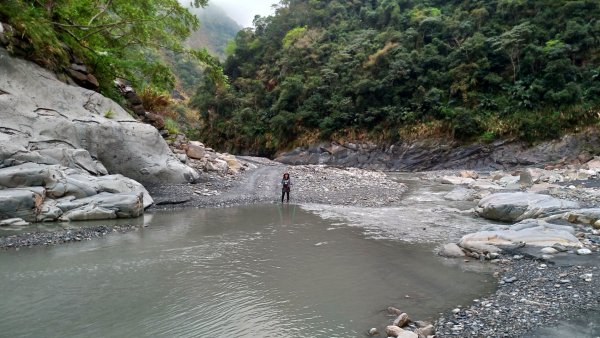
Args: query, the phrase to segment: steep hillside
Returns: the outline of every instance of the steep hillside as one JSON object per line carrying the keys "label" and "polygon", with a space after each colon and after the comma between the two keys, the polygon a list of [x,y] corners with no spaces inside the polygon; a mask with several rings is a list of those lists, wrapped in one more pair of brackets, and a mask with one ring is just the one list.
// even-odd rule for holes
{"label": "steep hillside", "polygon": [[598,123],[600,96],[600,2],[589,0],[577,1],[555,0],[534,1],[510,0],[451,1],[443,0],[364,1],[350,0],[290,0],[283,3],[274,16],[259,19],[255,30],[241,30],[236,37],[234,53],[225,62],[225,72],[230,78],[231,88],[226,88],[206,78],[194,100],[195,106],[201,111],[203,120],[201,131],[204,139],[227,148],[270,154],[292,146],[309,144],[321,139],[354,139],[387,142],[432,136],[442,136],[460,140],[492,141],[498,138],[516,137],[530,142],[558,137],[562,132]]}
{"label": "steep hillside", "polygon": [[200,28],[192,33],[186,42],[191,48],[198,49],[205,48],[213,54],[223,60],[227,57],[225,51],[229,42],[234,39],[237,33],[242,28],[234,20],[229,17],[223,9],[210,3],[207,8],[198,9],[194,8],[190,9],[200,20]]}

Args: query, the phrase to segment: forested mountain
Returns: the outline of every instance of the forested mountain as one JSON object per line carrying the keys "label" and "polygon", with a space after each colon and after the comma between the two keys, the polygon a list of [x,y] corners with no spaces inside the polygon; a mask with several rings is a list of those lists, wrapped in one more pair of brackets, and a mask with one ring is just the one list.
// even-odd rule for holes
{"label": "forested mountain", "polygon": [[498,137],[517,137],[531,141],[556,137],[563,131],[598,122],[600,97],[600,3],[596,0],[569,1],[565,0],[332,0],[283,0],[274,16],[255,19],[256,28],[239,31],[235,39],[235,51],[224,63],[225,72],[230,78],[230,87],[215,83],[207,77],[193,100],[202,117],[201,136],[212,144],[221,144],[228,149],[250,149],[266,155],[287,147],[330,138],[349,138],[391,142],[412,137],[447,136],[465,140],[492,140]]}
{"label": "forested mountain", "polygon": [[[230,42],[235,38],[236,34],[241,28],[234,20],[227,16],[223,9],[210,3],[209,6],[204,8],[188,7],[189,11],[199,19],[200,25],[198,29],[192,31],[189,37],[184,43],[193,50],[206,50],[213,56],[221,60],[226,59],[225,50]],[[163,55],[165,60],[169,65],[175,76],[178,89],[184,92],[187,96],[195,91],[202,81],[204,76],[203,65],[193,58],[183,57],[179,54],[164,50]],[[188,126],[192,129],[196,126]],[[182,124],[188,124],[186,121]]]}
{"label": "forested mountain", "polygon": [[186,43],[192,48],[197,49],[206,48],[214,55],[224,60],[226,56],[225,50],[230,40],[234,39],[235,35],[240,31],[242,27],[229,17],[223,9],[209,2],[209,6],[205,8],[190,8],[190,11],[198,17],[200,21],[200,28],[192,33]]}

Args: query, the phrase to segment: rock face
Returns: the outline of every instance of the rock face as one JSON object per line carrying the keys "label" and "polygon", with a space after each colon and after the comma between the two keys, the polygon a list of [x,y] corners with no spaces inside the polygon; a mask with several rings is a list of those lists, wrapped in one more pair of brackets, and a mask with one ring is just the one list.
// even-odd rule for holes
{"label": "rock face", "polygon": [[519,141],[499,141],[489,144],[479,144],[463,145],[451,140],[443,139],[432,139],[420,141],[406,141],[388,146],[378,145],[370,143],[339,143],[335,142],[307,147],[301,147],[279,155],[276,160],[286,164],[323,164],[341,166],[348,166],[368,169],[402,171],[413,171],[451,169],[459,168],[468,169],[500,169],[518,166],[535,165],[560,162],[568,164],[581,161],[581,155],[600,154],[600,132],[594,128],[574,135],[569,135],[555,141],[545,142],[533,147]]}
{"label": "rock face", "polygon": [[69,168],[58,165],[48,165],[32,163],[26,163],[19,165],[0,169],[0,219],[18,218],[30,222],[63,220],[63,221],[138,217],[143,214],[144,208],[152,204],[153,200],[145,189],[140,183],[120,175],[92,176],[84,170]]}
{"label": "rock face", "polygon": [[492,194],[481,199],[475,211],[482,217],[493,220],[509,222],[518,221],[529,218],[536,218],[554,214],[567,209],[573,209],[579,207],[578,203],[571,201],[563,200],[546,195],[531,193],[514,192],[516,193],[500,193]]}
{"label": "rock face", "polygon": [[115,102],[95,92],[66,84],[57,80],[53,74],[32,63],[9,56],[5,49],[0,48],[0,167],[29,162],[44,164],[59,164],[82,169],[92,174],[121,174],[146,184],[159,183],[182,183],[193,182],[199,178],[197,171],[181,163],[172,153],[158,132],[154,127],[136,121]]}

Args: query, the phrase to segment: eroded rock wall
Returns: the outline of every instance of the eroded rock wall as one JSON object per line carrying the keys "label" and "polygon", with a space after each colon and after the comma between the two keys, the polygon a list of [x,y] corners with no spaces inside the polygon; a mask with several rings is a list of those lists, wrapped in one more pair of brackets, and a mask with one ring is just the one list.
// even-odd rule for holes
{"label": "eroded rock wall", "polygon": [[5,49],[0,48],[0,166],[8,166],[28,162],[47,164],[58,164],[82,169],[93,175],[112,174],[121,174],[145,184],[163,183],[184,183],[196,181],[199,176],[197,171],[182,163],[175,157],[157,130],[153,127],[135,120],[115,102],[95,92],[79,87],[68,85],[56,79],[54,74],[30,62],[11,57]]}
{"label": "eroded rock wall", "polygon": [[453,141],[442,139],[435,139],[401,142],[389,146],[370,143],[336,142],[300,148],[279,155],[275,160],[287,164],[322,164],[380,170],[403,171],[416,171],[450,169],[469,169],[488,170],[503,169],[521,166],[537,166],[550,163],[567,164],[583,163],[600,153],[600,134],[598,129],[592,128],[585,131],[533,146],[528,145],[523,142],[505,140],[486,144],[462,145]]}

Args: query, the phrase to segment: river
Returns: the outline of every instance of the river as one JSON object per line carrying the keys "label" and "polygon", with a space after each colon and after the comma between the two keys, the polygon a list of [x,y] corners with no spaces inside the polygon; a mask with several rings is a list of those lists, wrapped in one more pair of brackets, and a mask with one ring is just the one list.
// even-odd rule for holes
{"label": "river", "polygon": [[433,320],[441,312],[493,292],[494,284],[489,273],[468,271],[433,254],[431,244],[411,244],[381,233],[375,239],[362,227],[350,227],[342,221],[321,217],[296,205],[269,204],[234,208],[194,209],[146,214],[141,220],[146,226],[135,232],[107,236],[101,239],[51,247],[27,248],[0,252],[0,285],[2,297],[0,304],[0,333],[8,337],[360,337],[371,327],[383,328],[391,319],[384,310],[391,305],[405,310],[416,320]]}

